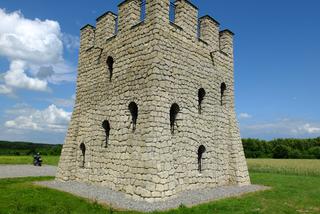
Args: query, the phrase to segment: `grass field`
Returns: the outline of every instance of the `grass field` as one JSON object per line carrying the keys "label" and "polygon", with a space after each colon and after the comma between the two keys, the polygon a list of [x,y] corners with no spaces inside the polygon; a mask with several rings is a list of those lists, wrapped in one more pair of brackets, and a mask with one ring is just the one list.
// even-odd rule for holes
{"label": "grass field", "polygon": [[293,175],[318,176],[320,176],[320,161],[319,159],[315,160],[303,159],[253,159],[247,159],[247,161],[250,172],[254,172],[275,173]]}
{"label": "grass field", "polygon": [[[165,212],[155,212],[153,213],[172,214],[220,214],[261,213],[266,214],[309,213],[313,214],[320,213],[320,178],[315,176],[308,176],[286,175],[267,173],[251,173],[251,178],[253,183],[267,185],[273,188],[267,191],[255,193],[251,193],[241,197],[226,199],[201,205],[191,208],[187,208],[183,206],[178,209]],[[116,211],[106,206],[102,206],[94,202],[90,202],[84,199],[62,192],[32,185],[32,181],[53,179],[51,178],[20,178],[16,179],[0,179],[0,214],[14,213],[21,214],[35,213],[44,214],[88,214],[112,213],[123,214],[138,214],[138,212],[126,211]]]}
{"label": "grass field", "polygon": [[[251,183],[264,185],[272,187],[272,189],[264,192],[252,193],[239,197],[222,200],[201,205],[191,208],[187,208],[182,206],[178,209],[165,212],[155,212],[153,213],[172,214],[233,214],[248,213],[281,214],[294,213],[299,214],[303,213],[320,214],[320,160],[283,160],[261,159],[249,159],[248,163],[250,170]],[[97,213],[138,214],[138,212],[126,211],[116,211],[111,208],[62,192],[32,185],[33,181],[53,179],[49,177],[43,178],[28,178],[6,179],[0,179],[0,214],[15,213],[19,213],[23,214],[28,213],[68,214]],[[0,163],[26,163],[23,161],[30,160],[20,157],[8,157],[8,160],[0,155]],[[51,163],[56,165],[58,161],[58,157],[49,157]]]}
{"label": "grass field", "polygon": [[[33,157],[31,156],[0,156],[0,164],[32,164],[33,162]],[[59,160],[60,156],[42,156],[43,164],[48,165],[58,165]]]}

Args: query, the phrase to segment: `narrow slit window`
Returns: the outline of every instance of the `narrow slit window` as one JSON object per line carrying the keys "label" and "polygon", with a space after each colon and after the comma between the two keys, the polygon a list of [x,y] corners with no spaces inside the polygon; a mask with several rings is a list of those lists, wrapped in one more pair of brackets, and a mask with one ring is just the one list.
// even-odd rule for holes
{"label": "narrow slit window", "polygon": [[201,145],[200,147],[199,145],[198,152],[198,170],[200,174],[203,170],[202,166],[203,164],[202,160],[203,158],[203,154],[204,154],[206,150],[205,146]]}
{"label": "narrow slit window", "polygon": [[81,142],[80,147],[82,158],[81,167],[84,167],[85,165],[85,159],[86,147],[84,143],[82,143]]}
{"label": "narrow slit window", "polygon": [[104,120],[102,124],[102,126],[105,132],[105,139],[104,146],[106,147],[108,146],[110,131],[110,124],[108,120]]}
{"label": "narrow slit window", "polygon": [[174,105],[173,103],[170,109],[170,123],[171,133],[174,134],[176,124],[177,116],[180,110],[180,108],[178,104],[174,103]]}
{"label": "narrow slit window", "polygon": [[132,127],[133,131],[137,130],[136,129],[137,120],[138,116],[138,107],[136,103],[135,102],[131,102],[128,107],[131,114],[132,120],[131,119]]}
{"label": "narrow slit window", "polygon": [[221,104],[222,107],[224,104],[225,96],[225,92],[227,88],[225,83],[223,83],[225,82],[221,83],[220,90],[221,96],[220,100]]}
{"label": "narrow slit window", "polygon": [[201,87],[198,91],[198,111],[200,115],[201,113],[202,107],[202,103],[206,94],[206,91],[202,88]]}
{"label": "narrow slit window", "polygon": [[114,60],[110,55],[107,59],[107,65],[109,73],[109,80],[111,81],[112,80],[113,70]]}

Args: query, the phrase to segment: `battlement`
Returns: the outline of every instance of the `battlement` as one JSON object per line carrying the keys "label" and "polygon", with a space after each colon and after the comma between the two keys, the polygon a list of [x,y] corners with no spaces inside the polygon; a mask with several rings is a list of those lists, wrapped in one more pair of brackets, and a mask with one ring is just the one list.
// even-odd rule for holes
{"label": "battlement", "polygon": [[193,40],[200,40],[209,47],[211,51],[215,51],[219,50],[231,56],[233,51],[233,33],[229,30],[220,31],[220,23],[208,15],[198,18],[198,8],[188,0],[177,0],[171,4],[169,0],[125,0],[118,5],[118,15],[110,11],[103,14],[96,19],[96,27],[89,25],[84,26],[81,30],[81,46],[88,49],[92,46],[102,46],[108,39],[130,33],[134,26],[150,24],[155,28],[164,29],[169,28],[170,24],[171,23],[181,31],[181,35]]}

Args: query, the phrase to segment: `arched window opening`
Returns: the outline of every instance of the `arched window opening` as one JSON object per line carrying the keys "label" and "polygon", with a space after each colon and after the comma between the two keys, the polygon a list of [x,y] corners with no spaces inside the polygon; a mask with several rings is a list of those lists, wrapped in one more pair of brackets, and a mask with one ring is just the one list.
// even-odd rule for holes
{"label": "arched window opening", "polygon": [[132,121],[131,122],[133,126],[133,131],[135,131],[136,127],[137,120],[138,116],[138,107],[136,103],[135,102],[131,102],[128,107],[132,117]]}
{"label": "arched window opening", "polygon": [[110,124],[108,120],[104,120],[102,124],[102,126],[105,132],[105,147],[109,146],[108,145],[109,138],[110,132]]}
{"label": "arched window opening", "polygon": [[203,169],[202,168],[202,162],[203,154],[206,150],[205,146],[201,145],[200,147],[199,145],[198,152],[198,169],[199,173],[201,173]]}
{"label": "arched window opening", "polygon": [[221,103],[221,107],[224,103],[223,104],[225,93],[225,92],[227,88],[225,83],[223,83],[225,82],[221,83],[220,89],[221,97],[220,101]]}
{"label": "arched window opening", "polygon": [[80,146],[80,148],[82,156],[82,160],[81,167],[84,167],[85,165],[85,157],[86,147],[84,143],[81,143]]}
{"label": "arched window opening", "polygon": [[109,80],[111,81],[113,73],[113,67],[114,61],[112,57],[110,55],[107,59],[107,64],[109,72]]}
{"label": "arched window opening", "polygon": [[175,127],[176,123],[176,119],[178,114],[180,110],[179,105],[175,103],[173,104],[172,105],[170,109],[170,121],[171,133],[174,134]]}
{"label": "arched window opening", "polygon": [[200,115],[201,113],[202,108],[201,105],[202,103],[206,94],[205,90],[202,88],[201,87],[198,91],[198,110]]}

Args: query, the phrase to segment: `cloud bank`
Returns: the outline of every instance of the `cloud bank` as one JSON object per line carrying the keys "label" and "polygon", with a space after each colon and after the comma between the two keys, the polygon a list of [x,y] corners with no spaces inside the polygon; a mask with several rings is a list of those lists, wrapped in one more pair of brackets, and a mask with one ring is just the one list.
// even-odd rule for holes
{"label": "cloud bank", "polygon": [[301,120],[289,118],[281,119],[265,122],[259,121],[261,122],[254,121],[250,124],[242,123],[240,121],[240,126],[242,137],[262,138],[266,139],[275,138],[305,138],[316,137],[320,136],[320,122],[316,121],[311,121]]}
{"label": "cloud bank", "polygon": [[13,130],[39,131],[40,132],[65,132],[67,128],[71,116],[71,112],[67,112],[61,108],[58,108],[53,104],[42,110],[38,110],[24,105],[18,106],[14,109],[7,111],[7,114],[16,116],[14,119],[8,120],[4,124],[6,128]]}
{"label": "cloud bank", "polygon": [[[0,8],[0,56],[5,57],[10,63],[10,69],[3,75],[2,82],[0,85],[0,94],[10,94],[16,89],[25,89],[39,91],[48,91],[48,82],[57,83],[63,81],[75,81],[74,71],[75,69],[66,62],[63,57],[63,34],[61,31],[59,23],[55,21],[35,19],[33,20],[25,18],[20,11],[9,13],[3,9]],[[69,38],[67,46],[70,46],[70,44],[73,40]],[[75,46],[77,44],[71,44]]]}

